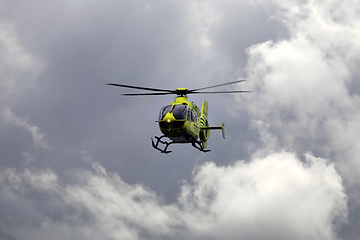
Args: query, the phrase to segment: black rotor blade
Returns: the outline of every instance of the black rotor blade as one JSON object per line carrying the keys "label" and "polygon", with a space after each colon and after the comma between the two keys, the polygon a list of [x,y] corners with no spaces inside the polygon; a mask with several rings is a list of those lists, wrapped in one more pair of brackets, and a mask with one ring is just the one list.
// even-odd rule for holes
{"label": "black rotor blade", "polygon": [[117,84],[109,83],[110,84],[106,84],[108,85],[121,87],[128,88],[138,89],[152,91],[159,91],[163,92],[176,93],[174,90],[160,89],[144,87],[134,86],[121,84]]}
{"label": "black rotor blade", "polygon": [[189,90],[189,93],[196,91],[201,90],[212,88],[219,87],[221,86],[233,84],[246,81],[247,80],[237,80],[239,81],[235,81],[221,84],[212,86],[205,87],[191,90]]}
{"label": "black rotor blade", "polygon": [[189,92],[186,94],[209,94],[224,93],[238,93],[253,92],[251,91],[217,91],[213,92]]}
{"label": "black rotor blade", "polygon": [[137,93],[131,94],[132,93],[128,94],[122,94],[120,95],[129,96],[144,96],[148,95],[146,96],[161,95],[169,95],[174,93],[170,92],[166,92],[164,93],[145,93],[135,94]]}

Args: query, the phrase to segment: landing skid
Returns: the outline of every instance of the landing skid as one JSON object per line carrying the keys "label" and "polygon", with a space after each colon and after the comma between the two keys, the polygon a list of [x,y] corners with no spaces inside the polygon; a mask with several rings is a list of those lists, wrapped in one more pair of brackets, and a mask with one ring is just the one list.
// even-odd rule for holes
{"label": "landing skid", "polygon": [[[167,149],[171,144],[178,143],[173,141],[172,142],[162,141],[161,139],[168,136],[164,135],[160,137],[156,136],[154,137],[157,139],[156,143],[154,142],[152,138],[151,137],[152,142],[152,146],[156,149],[163,153],[167,154],[173,152],[171,151],[167,151]],[[195,148],[205,153],[210,151],[212,150],[205,150],[202,145],[201,141],[199,141],[195,139],[191,139],[190,142],[194,148]],[[159,143],[166,145],[164,146],[166,147],[162,149],[158,147]]]}
{"label": "landing skid", "polygon": [[210,151],[212,150],[205,150],[202,145],[201,141],[200,141],[193,139],[192,138],[192,143],[191,141],[192,146],[205,153]]}
{"label": "landing skid", "polygon": [[[153,140],[151,137],[152,145],[153,147],[158,150],[162,153],[163,153],[167,154],[173,152],[171,151],[167,151],[167,148],[172,144],[176,142],[170,142],[170,143],[166,141],[164,141],[160,140],[164,137],[167,137],[164,135],[160,137],[156,136],[155,137],[157,140],[155,144]],[[159,143],[165,144],[166,145],[164,149],[161,149],[158,147]]]}

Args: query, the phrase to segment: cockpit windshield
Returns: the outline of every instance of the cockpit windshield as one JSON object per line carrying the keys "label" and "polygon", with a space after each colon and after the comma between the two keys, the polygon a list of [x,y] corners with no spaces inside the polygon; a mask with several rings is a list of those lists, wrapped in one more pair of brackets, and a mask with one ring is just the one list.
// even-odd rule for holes
{"label": "cockpit windshield", "polygon": [[186,105],[175,105],[172,110],[173,116],[174,114],[175,119],[180,120],[186,119],[187,107]]}
{"label": "cockpit windshield", "polygon": [[159,113],[159,120],[162,120],[165,116],[171,109],[172,105],[169,105],[162,107]]}
{"label": "cockpit windshield", "polygon": [[[185,105],[168,105],[161,108],[161,109],[159,113],[159,120],[163,120],[166,114],[171,110],[175,119],[180,120],[185,120],[187,115],[187,106]],[[171,109],[172,107],[172,111]]]}

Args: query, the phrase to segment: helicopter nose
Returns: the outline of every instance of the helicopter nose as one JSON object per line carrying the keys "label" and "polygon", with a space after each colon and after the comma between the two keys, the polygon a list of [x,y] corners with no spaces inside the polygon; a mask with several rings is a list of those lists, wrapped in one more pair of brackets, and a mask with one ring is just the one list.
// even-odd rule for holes
{"label": "helicopter nose", "polygon": [[173,132],[175,131],[179,131],[178,127],[179,128],[180,128],[184,125],[185,121],[179,121],[174,117],[173,113],[167,113],[165,117],[162,119],[164,120],[159,123],[160,124],[160,128],[162,128],[167,133],[171,131]]}
{"label": "helicopter nose", "polygon": [[168,113],[167,113],[163,120],[164,120],[166,128],[170,129],[169,130],[173,128],[174,128],[174,124],[176,123],[175,119],[176,120],[172,112]]}
{"label": "helicopter nose", "polygon": [[175,118],[172,113],[167,113],[163,120],[166,120],[164,121],[168,124],[172,123],[175,119]]}

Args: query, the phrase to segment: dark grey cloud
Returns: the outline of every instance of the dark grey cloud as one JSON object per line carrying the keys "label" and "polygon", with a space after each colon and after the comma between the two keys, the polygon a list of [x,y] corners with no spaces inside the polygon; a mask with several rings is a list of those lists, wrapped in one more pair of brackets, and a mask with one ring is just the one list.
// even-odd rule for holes
{"label": "dark grey cloud", "polygon": [[[24,239],[25,235],[37,239],[45,239],[58,234],[61,239],[65,233],[74,238],[167,239],[171,236],[182,238],[232,238],[240,235],[248,239],[286,239],[297,234],[298,239],[336,239],[338,232],[345,240],[357,235],[358,191],[356,169],[358,118],[356,77],[358,73],[352,63],[358,61],[357,27],[359,22],[356,7],[347,14],[341,14],[353,1],[342,1],[341,7],[335,8],[337,2],[260,1],[250,4],[240,1],[175,2],[163,1],[70,1],[54,2],[37,0],[29,2],[1,2],[0,43],[1,129],[1,209],[0,232],[4,238]],[[251,94],[239,96],[221,95],[188,97],[200,106],[203,99],[209,102],[210,125],[226,124],[226,140],[217,132],[212,132],[209,145],[212,152],[204,154],[187,145],[171,146],[173,154],[163,155],[151,148],[150,137],[160,134],[155,122],[159,108],[172,101],[172,97],[128,98],[118,94],[132,91],[104,85],[109,82],[173,89],[180,87],[194,88],[231,81],[238,78],[249,78],[246,82],[230,88],[252,90]],[[265,236],[255,232],[254,225],[263,227]],[[230,210],[224,212],[233,198],[234,213]],[[229,231],[214,231],[216,223]],[[234,185],[244,174],[244,185]],[[261,213],[244,211],[247,209],[263,209]],[[149,221],[149,213],[158,217],[153,222]],[[279,215],[276,224],[267,220]],[[272,208],[280,202],[286,209]],[[295,186],[282,185],[288,181],[294,181]],[[294,175],[283,174],[290,169],[294,170]],[[256,218],[252,225],[247,215]],[[315,218],[311,219],[307,212],[314,212]],[[130,208],[128,214],[120,209]],[[23,209],[14,212],[5,209]],[[344,224],[347,215],[350,223]],[[326,189],[333,193],[329,196]]]}

